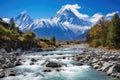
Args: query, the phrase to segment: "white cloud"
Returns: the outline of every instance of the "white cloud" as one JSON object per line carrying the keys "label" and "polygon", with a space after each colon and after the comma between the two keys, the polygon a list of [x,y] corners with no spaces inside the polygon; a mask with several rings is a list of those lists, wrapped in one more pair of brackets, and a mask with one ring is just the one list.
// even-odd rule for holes
{"label": "white cloud", "polygon": [[94,14],[90,19],[90,22],[94,23],[93,24],[93,25],[96,24],[97,21],[103,17],[105,17],[106,20],[111,20],[114,15],[115,14],[120,12],[116,11],[115,12],[109,13],[105,15],[98,13]]}
{"label": "white cloud", "polygon": [[68,4],[64,6],[62,6],[62,7],[57,13],[61,14],[64,10],[69,9],[77,16],[80,18],[85,19],[90,17],[86,14],[79,13],[78,10],[79,9],[82,7],[78,6],[78,4],[74,4],[72,5]]}
{"label": "white cloud", "polygon": [[105,15],[99,14],[101,13],[97,13],[93,15],[90,20],[93,24],[95,23]]}
{"label": "white cloud", "polygon": [[69,9],[80,9],[81,7],[77,5],[79,4],[74,4],[72,5],[68,4],[64,6],[62,6],[62,8]]}
{"label": "white cloud", "polygon": [[115,12],[109,13],[105,16],[108,17],[110,17],[115,16],[113,15],[120,12],[116,11]]}

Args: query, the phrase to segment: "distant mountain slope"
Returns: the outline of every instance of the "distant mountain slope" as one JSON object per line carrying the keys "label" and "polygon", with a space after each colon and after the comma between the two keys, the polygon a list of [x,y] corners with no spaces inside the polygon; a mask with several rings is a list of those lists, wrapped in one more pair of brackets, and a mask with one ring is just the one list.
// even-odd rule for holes
{"label": "distant mountain slope", "polygon": [[15,23],[17,27],[18,26],[20,30],[24,31],[29,30],[33,29],[31,28],[35,26],[34,25],[33,21],[29,15],[28,15],[26,11],[21,12],[15,19]]}
{"label": "distant mountain slope", "polygon": [[[83,14],[78,12],[79,7],[80,8],[77,4],[71,5],[68,4],[64,6],[51,18],[47,19],[37,19],[33,20],[26,12],[26,11],[21,12],[15,19],[15,23],[17,27],[18,26],[20,30],[24,32],[24,31],[29,30],[34,31],[36,33],[37,37],[48,37],[48,38],[52,36],[54,36],[58,39],[56,40],[72,40],[81,39],[85,39],[85,36],[88,30],[89,29],[91,28],[93,24],[94,24],[102,17],[104,16],[102,14],[98,14],[98,13],[93,15],[92,17],[87,16],[89,15]],[[7,21],[10,19],[4,19]],[[106,16],[109,17],[109,16],[110,15]]]}

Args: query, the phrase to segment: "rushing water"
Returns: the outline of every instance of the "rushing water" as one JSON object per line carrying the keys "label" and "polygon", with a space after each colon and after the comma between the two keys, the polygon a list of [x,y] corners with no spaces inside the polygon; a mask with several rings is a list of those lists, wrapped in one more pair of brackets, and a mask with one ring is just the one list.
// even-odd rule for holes
{"label": "rushing water", "polygon": [[[75,47],[70,47],[60,48],[55,51],[43,52],[41,52],[29,54],[22,56],[21,57],[23,61],[23,65],[15,67],[15,68],[12,69],[18,73],[18,75],[17,76],[13,76],[7,77],[1,80],[116,80],[112,78],[105,75],[104,73],[100,72],[99,72],[95,70],[89,66],[88,65],[78,66],[74,64],[77,64],[78,62],[72,60],[71,58],[72,54],[77,54],[82,52],[83,48],[81,46],[77,46],[77,49],[73,48]],[[48,59],[49,58],[51,60],[60,62],[68,65],[66,66],[61,67],[61,68],[60,72],[58,72],[54,69],[52,69],[52,72],[43,72],[44,69],[46,69],[48,68],[42,65],[46,59]],[[37,59],[38,60],[34,65],[30,65],[31,61],[31,58]],[[45,55],[43,57],[43,54],[47,54]],[[65,57],[65,59],[62,58]]]}

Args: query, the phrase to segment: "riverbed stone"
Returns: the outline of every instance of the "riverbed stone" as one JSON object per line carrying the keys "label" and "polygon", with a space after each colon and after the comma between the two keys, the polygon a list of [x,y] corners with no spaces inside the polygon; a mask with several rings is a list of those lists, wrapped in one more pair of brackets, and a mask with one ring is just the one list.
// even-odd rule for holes
{"label": "riverbed stone", "polygon": [[120,73],[119,73],[115,76],[118,78],[120,78]]}
{"label": "riverbed stone", "polygon": [[31,62],[30,65],[34,65],[34,62]]}
{"label": "riverbed stone", "polygon": [[14,71],[10,71],[9,75],[7,76],[16,76],[16,73]]}
{"label": "riverbed stone", "polygon": [[4,72],[0,72],[0,78],[4,78],[5,77],[5,73]]}
{"label": "riverbed stone", "polygon": [[51,72],[53,70],[49,69],[44,69],[43,72]]}
{"label": "riverbed stone", "polygon": [[18,66],[23,64],[18,60],[13,63],[15,64],[13,65]]}
{"label": "riverbed stone", "polygon": [[59,63],[50,61],[46,64],[46,68],[47,67],[57,68],[63,66]]}
{"label": "riverbed stone", "polygon": [[108,69],[107,74],[118,73],[120,73],[120,64],[115,64],[113,65]]}
{"label": "riverbed stone", "polygon": [[4,69],[0,69],[0,72],[3,72]]}
{"label": "riverbed stone", "polygon": [[37,60],[33,58],[32,57],[31,62],[37,62]]}
{"label": "riverbed stone", "polygon": [[60,69],[57,68],[56,71],[59,72],[60,72]]}

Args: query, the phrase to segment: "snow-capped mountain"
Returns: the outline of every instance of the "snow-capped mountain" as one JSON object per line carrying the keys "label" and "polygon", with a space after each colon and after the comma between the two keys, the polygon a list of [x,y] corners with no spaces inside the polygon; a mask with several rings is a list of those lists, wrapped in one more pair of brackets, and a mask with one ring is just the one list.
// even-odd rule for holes
{"label": "snow-capped mountain", "polygon": [[75,5],[66,5],[64,6],[58,11],[53,19],[57,20],[59,23],[69,22],[70,24],[77,25],[86,26],[90,26],[91,24],[91,22],[87,21],[87,17],[89,16],[81,14],[76,10],[80,8],[79,7],[76,3]]}
{"label": "snow-capped mountain", "polygon": [[8,18],[2,18],[2,20],[3,20],[8,23],[9,23],[10,19]]}
{"label": "snow-capped mountain", "polygon": [[[83,39],[85,36],[84,34],[87,32],[92,23],[86,19],[89,17],[86,15],[81,14],[76,10],[80,7],[79,6],[75,4],[76,5],[66,5],[61,8],[55,15],[55,16],[49,19],[38,19],[34,20],[28,15],[26,11],[21,12],[20,15],[19,15],[15,18],[15,22],[16,26],[17,26],[21,29],[20,30],[24,31],[29,30],[34,31],[38,37],[48,37],[48,38],[52,36],[54,36],[59,40],[68,40],[81,39],[79,38]],[[80,36],[82,37],[79,37]]]}
{"label": "snow-capped mountain", "polygon": [[15,21],[16,26],[18,26],[21,31],[31,30],[34,26],[33,20],[31,18],[27,13],[28,12],[24,11],[22,12],[14,19]]}
{"label": "snow-capped mountain", "polygon": [[[63,6],[55,15],[55,16],[49,19],[38,19],[34,20],[34,24],[35,26],[33,30],[33,31],[37,33],[37,36],[43,37],[45,36],[50,37],[54,35],[55,37],[56,35],[56,38],[60,40],[64,39],[68,40],[67,39],[69,40],[78,39],[82,38],[81,39],[85,38],[85,34],[91,26],[93,24],[87,19],[88,17],[89,16],[78,13],[77,9],[74,8],[74,5],[65,5],[67,6]],[[77,37],[80,36],[82,37]]]}
{"label": "snow-capped mountain", "polygon": [[[90,29],[92,25],[96,23],[99,19],[103,17],[104,15],[97,13],[90,17],[86,14],[83,14],[78,11],[79,8],[81,7],[76,4],[72,5],[66,4],[68,5],[63,6],[52,18],[46,19],[37,19],[33,20],[27,13],[26,11],[21,12],[15,19],[14,18],[16,26],[18,26],[20,30],[24,32],[24,31],[29,30],[34,31],[36,33],[37,37],[46,37],[51,38],[49,37],[54,36],[59,40],[70,40],[81,39],[85,39],[85,36],[88,30],[89,29]],[[112,13],[110,13],[105,16],[106,18],[114,14]],[[6,18],[7,19],[3,19],[6,21],[10,20]],[[114,13],[116,13],[115,11]]]}

